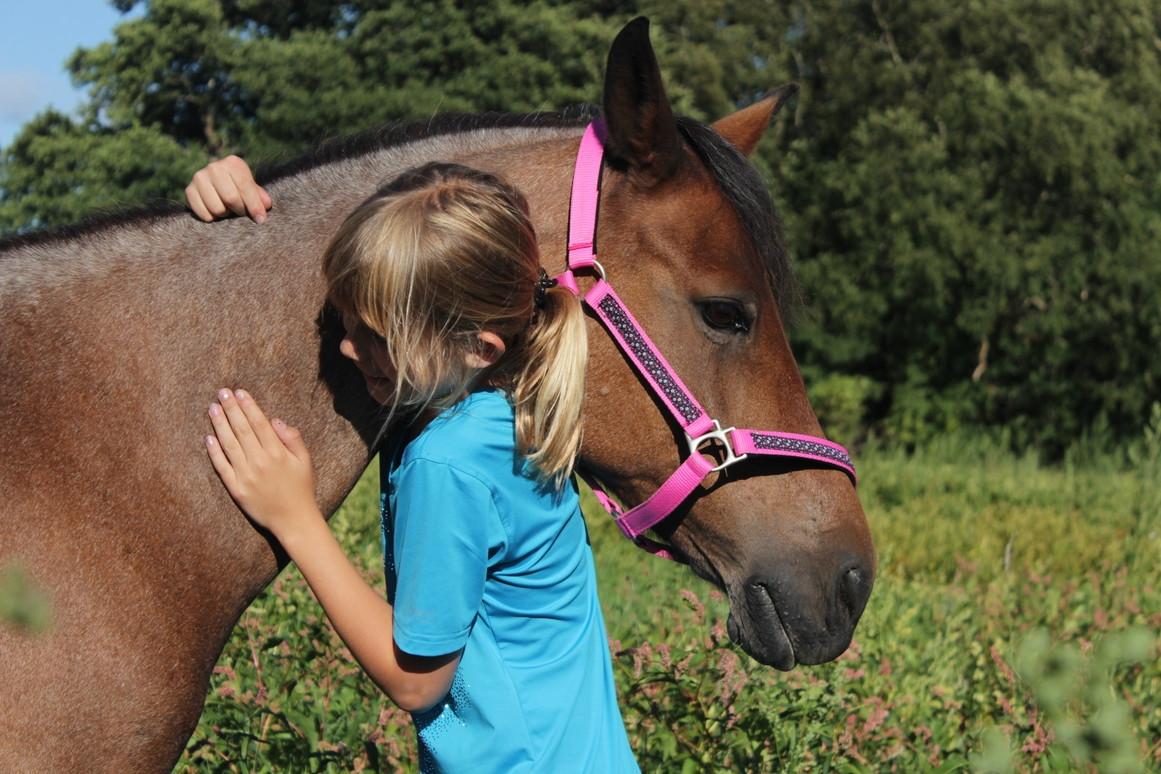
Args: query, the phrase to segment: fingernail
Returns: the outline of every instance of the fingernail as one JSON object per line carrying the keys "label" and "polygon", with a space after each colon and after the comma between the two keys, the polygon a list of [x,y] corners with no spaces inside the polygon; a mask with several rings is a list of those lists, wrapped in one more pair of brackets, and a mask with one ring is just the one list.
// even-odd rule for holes
{"label": "fingernail", "polygon": [[230,390],[224,388],[218,391],[218,399],[224,401],[230,399],[231,395]]}
{"label": "fingernail", "polygon": [[277,428],[280,428],[284,426],[283,420],[277,418],[272,421],[272,425]]}
{"label": "fingernail", "polygon": [[221,409],[218,403],[210,404],[208,411],[211,416],[216,417],[220,415]]}
{"label": "fingernail", "polygon": [[260,213],[255,216],[255,221],[259,224],[263,224],[266,220],[266,215]]}
{"label": "fingernail", "polygon": [[214,436],[205,436],[205,442],[208,447],[213,447],[215,442]]}
{"label": "fingernail", "polygon": [[248,398],[248,394],[243,390],[235,390],[235,397],[239,400],[243,400]]}

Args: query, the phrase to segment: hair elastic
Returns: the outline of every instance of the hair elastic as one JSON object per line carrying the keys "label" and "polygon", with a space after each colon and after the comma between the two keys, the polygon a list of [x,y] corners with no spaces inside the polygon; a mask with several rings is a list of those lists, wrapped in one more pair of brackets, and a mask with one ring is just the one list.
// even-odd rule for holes
{"label": "hair elastic", "polygon": [[546,300],[547,291],[558,284],[556,278],[550,278],[542,266],[539,270],[539,277],[536,283],[534,295],[534,301],[537,308],[543,308]]}

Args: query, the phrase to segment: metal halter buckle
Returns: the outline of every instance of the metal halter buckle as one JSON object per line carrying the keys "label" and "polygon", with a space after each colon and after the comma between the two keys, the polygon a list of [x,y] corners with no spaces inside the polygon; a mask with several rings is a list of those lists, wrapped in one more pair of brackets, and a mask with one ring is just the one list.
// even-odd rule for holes
{"label": "metal halter buckle", "polygon": [[735,427],[722,428],[717,419],[711,421],[715,429],[693,439],[689,434],[685,435],[690,454],[700,453],[700,446],[707,441],[718,441],[724,449],[726,457],[724,461],[711,469],[710,473],[720,471],[748,457],[748,454],[735,454],[727,434],[734,431]]}

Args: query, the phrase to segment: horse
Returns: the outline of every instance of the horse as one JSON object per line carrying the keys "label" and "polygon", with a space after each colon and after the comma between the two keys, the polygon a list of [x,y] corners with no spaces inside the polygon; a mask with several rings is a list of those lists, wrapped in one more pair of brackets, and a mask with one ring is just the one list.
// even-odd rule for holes
{"label": "horse", "polygon": [[[329,515],[337,509],[391,429],[354,368],[337,353],[342,327],[328,304],[319,265],[323,249],[345,214],[397,172],[434,159],[454,161],[500,174],[526,193],[546,269],[563,269],[572,162],[591,109],[555,113],[446,116],[419,124],[395,125],[327,144],[263,177],[278,206],[262,227],[243,219],[205,225],[174,204],[115,215],[80,226],[12,237],[0,244],[0,564],[16,564],[52,602],[53,626],[39,634],[0,625],[0,770],[166,771],[172,768],[197,724],[213,666],[239,616],[288,561],[278,544],[243,518],[204,456],[205,409],[220,386],[243,386],[304,434],[316,462],[319,506]],[[673,116],[644,21],[638,18],[621,31],[610,48],[601,113],[607,135],[598,228],[600,262],[619,293],[708,410],[749,426],[821,435],[781,320],[792,281],[781,225],[762,181],[746,157],[793,88],[785,87],[709,125]],[[873,585],[876,554],[851,477],[808,460],[752,458],[703,485],[653,531],[694,573],[724,590],[730,602],[729,635],[758,661],[783,669],[834,659],[846,649]],[[592,318],[581,469],[629,505],[646,499],[681,461],[680,431]]]}

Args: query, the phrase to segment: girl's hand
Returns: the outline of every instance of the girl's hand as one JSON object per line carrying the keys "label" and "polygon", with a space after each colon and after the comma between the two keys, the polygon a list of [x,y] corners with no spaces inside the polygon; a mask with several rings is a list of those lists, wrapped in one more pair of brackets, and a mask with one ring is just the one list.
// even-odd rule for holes
{"label": "girl's hand", "polygon": [[257,184],[249,167],[239,156],[232,155],[223,159],[212,162],[194,174],[192,181],[185,190],[188,205],[199,218],[207,222],[233,214],[250,216],[257,224],[266,221],[267,212],[273,205],[270,195]]}
{"label": "girl's hand", "polygon": [[231,495],[254,521],[271,532],[282,541],[283,536],[313,520],[322,520],[315,499],[315,476],[308,452],[299,432],[279,419],[269,422],[252,397],[242,390],[221,389],[218,394],[218,402],[209,405],[209,414],[216,436],[206,436],[205,441],[212,464]]}

